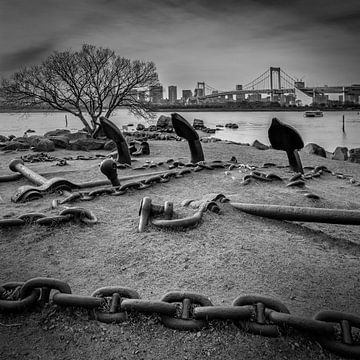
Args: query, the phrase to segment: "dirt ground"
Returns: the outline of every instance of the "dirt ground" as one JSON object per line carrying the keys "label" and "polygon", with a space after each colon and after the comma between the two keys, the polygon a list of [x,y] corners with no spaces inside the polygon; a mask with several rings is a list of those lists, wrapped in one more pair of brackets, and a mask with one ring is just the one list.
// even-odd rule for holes
{"label": "dirt ground", "polygon": [[[285,186],[294,173],[289,170],[286,154],[275,150],[262,151],[252,147],[219,142],[202,144],[206,160],[229,160],[234,155],[239,163],[257,166],[259,171],[276,174],[285,180],[272,182],[252,181],[246,186],[241,180],[251,171],[245,167],[225,172],[223,168],[193,172],[165,183],[158,183],[145,190],[132,190],[121,196],[102,195],[91,201],[74,202],[69,206],[79,206],[91,210],[98,219],[98,223],[91,225],[71,222],[54,226],[27,225],[0,229],[0,284],[16,281],[24,282],[35,277],[51,277],[69,283],[73,294],[90,296],[96,289],[107,286],[121,286],[136,290],[142,299],[158,300],[169,291],[185,291],[201,294],[210,299],[214,305],[230,306],[234,299],[242,295],[255,294],[274,298],[285,304],[293,315],[310,318],[322,309],[360,314],[360,235],[359,226],[281,221],[249,215],[233,208],[227,203],[219,203],[221,213],[206,212],[197,227],[183,231],[165,231],[149,225],[142,234],[137,231],[139,220],[138,212],[141,199],[148,195],[156,205],[172,200],[175,213],[180,217],[192,215],[196,210],[180,205],[184,199],[198,199],[209,193],[221,193],[235,202],[347,209],[360,209],[360,168],[359,164],[332,160],[299,152],[304,167],[323,165],[332,171],[351,176],[356,182],[327,173],[306,181],[305,189],[319,196],[318,200],[305,197],[300,188]],[[228,321],[211,321],[208,327],[196,332],[171,330],[164,326],[156,315],[131,315],[123,324],[106,324],[90,319],[87,310],[47,305],[19,314],[0,314],[0,359],[9,359],[264,359],[339,359],[324,349],[315,340],[294,330],[278,338],[268,338],[247,333]],[[55,215],[63,208],[51,209],[51,201],[61,194],[49,194],[40,199],[25,203],[12,203],[11,198],[17,188],[28,183],[24,178],[16,181],[0,183],[0,218],[11,218],[34,211]],[[100,159],[90,160],[69,160],[68,165],[60,167],[54,162],[25,163],[29,167],[49,178],[59,176],[75,182],[82,182],[105,178],[99,170]],[[151,141],[150,146],[151,155],[134,158],[133,169],[149,161],[165,163],[141,173],[166,170],[168,158],[187,162],[190,156],[187,143],[174,141]],[[0,155],[0,176],[10,174],[8,166],[10,160],[33,152],[13,152]],[[78,152],[63,150],[49,154],[58,157],[101,154],[106,155],[106,151]],[[141,172],[129,169],[118,170],[119,177]],[[261,168],[268,161],[278,166]]]}

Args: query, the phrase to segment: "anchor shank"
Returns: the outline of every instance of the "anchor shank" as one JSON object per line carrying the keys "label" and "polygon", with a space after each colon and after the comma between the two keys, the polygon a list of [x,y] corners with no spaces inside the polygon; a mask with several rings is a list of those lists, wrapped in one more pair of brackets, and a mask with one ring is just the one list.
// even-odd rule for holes
{"label": "anchor shank", "polygon": [[21,174],[31,182],[36,185],[40,186],[45,184],[48,180],[44,177],[33,171],[26,166],[25,166],[23,161],[20,159],[15,159],[10,162],[9,167],[13,172],[17,172]]}
{"label": "anchor shank", "polygon": [[195,164],[200,161],[204,161],[204,156],[200,140],[189,140],[188,142],[190,150],[191,156],[191,162]]}

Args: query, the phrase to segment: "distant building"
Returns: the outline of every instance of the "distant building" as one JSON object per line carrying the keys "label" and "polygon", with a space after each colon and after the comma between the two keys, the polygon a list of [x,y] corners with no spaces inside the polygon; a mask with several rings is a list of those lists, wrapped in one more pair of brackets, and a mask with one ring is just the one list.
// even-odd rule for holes
{"label": "distant building", "polygon": [[345,97],[345,102],[351,102],[357,104],[359,103],[359,95],[353,94],[346,94]]}
{"label": "distant building", "polygon": [[185,102],[191,98],[192,96],[192,91],[190,90],[183,90],[182,93],[182,100]]}
{"label": "distant building", "polygon": [[250,102],[256,102],[261,101],[261,94],[259,93],[252,93],[254,94],[249,94],[247,100]]}
{"label": "distant building", "polygon": [[[242,94],[236,94],[236,101],[245,101],[245,93],[240,93]],[[240,91],[243,90],[243,85],[237,84],[236,87],[236,91]]]}
{"label": "distant building", "polygon": [[295,88],[301,89],[305,88],[305,83],[302,81],[296,81],[294,84]]}
{"label": "distant building", "polygon": [[329,98],[329,96],[324,94],[315,94],[315,96],[313,98],[313,104],[328,104]]}
{"label": "distant building", "polygon": [[177,87],[175,86],[169,86],[168,89],[168,98],[170,103],[175,103],[177,100]]}
{"label": "distant building", "polygon": [[275,96],[274,94],[271,101],[274,102],[280,102],[280,97],[277,93]]}
{"label": "distant building", "polygon": [[281,94],[280,97],[280,104],[283,105],[287,106],[290,105],[294,105],[296,104],[295,100],[295,95],[293,94]]}
{"label": "distant building", "polygon": [[295,94],[289,94],[287,95],[286,96],[286,104],[289,105],[296,105],[296,99]]}
{"label": "distant building", "polygon": [[150,102],[155,103],[161,103],[163,99],[163,87],[160,85],[156,86],[151,86],[150,89]]}

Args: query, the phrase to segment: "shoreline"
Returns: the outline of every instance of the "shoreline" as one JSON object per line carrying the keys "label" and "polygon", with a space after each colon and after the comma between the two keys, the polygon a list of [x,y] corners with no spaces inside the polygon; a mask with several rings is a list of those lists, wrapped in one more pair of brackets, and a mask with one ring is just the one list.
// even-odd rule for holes
{"label": "shoreline", "polygon": [[[174,108],[168,107],[163,108],[158,108],[154,110],[155,113],[170,112],[236,112],[304,112],[310,110],[318,110],[320,107],[313,107],[291,108],[278,107],[268,108],[260,108],[256,109],[252,108],[214,108],[198,107],[194,108],[188,107],[178,107]],[[67,112],[53,109],[29,109],[25,111],[22,109],[0,109],[0,113],[56,113],[60,113],[71,114]],[[337,108],[339,109],[331,108],[320,108],[321,111],[328,112],[339,112],[343,111],[350,112],[360,112],[360,106],[357,108]],[[124,109],[123,107],[118,109]]]}

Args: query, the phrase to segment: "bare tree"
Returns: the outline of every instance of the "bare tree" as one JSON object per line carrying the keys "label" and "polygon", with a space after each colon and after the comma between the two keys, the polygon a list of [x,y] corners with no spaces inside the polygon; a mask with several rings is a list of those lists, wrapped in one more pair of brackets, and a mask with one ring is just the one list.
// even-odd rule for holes
{"label": "bare tree", "polygon": [[158,84],[158,76],[153,62],[133,61],[119,56],[111,49],[85,44],[80,51],[53,52],[42,64],[24,68],[14,74],[8,79],[2,80],[1,94],[6,105],[14,106],[25,111],[30,108],[46,106],[58,110],[68,112],[79,118],[85,126],[89,133],[93,134],[100,116],[109,117],[116,108],[127,107],[133,114],[147,118],[152,117],[151,105],[143,96],[139,96],[139,91],[147,91],[149,87]]}

